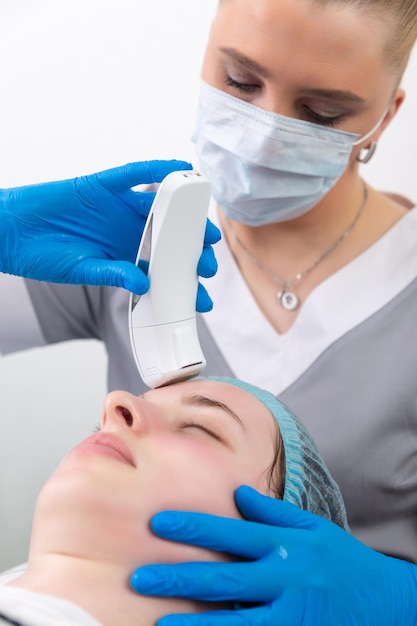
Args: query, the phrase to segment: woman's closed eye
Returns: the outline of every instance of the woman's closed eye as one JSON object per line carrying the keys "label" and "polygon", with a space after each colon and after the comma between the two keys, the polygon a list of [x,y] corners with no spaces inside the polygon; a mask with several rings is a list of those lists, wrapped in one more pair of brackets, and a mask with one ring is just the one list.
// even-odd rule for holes
{"label": "woman's closed eye", "polygon": [[245,94],[251,94],[257,91],[261,87],[258,83],[245,82],[241,82],[234,79],[229,75],[226,75],[225,80],[226,85],[235,89]]}
{"label": "woman's closed eye", "polygon": [[323,125],[331,126],[335,126],[343,121],[346,117],[346,113],[331,114],[325,115],[314,110],[305,104],[303,107],[304,115],[311,122]]}
{"label": "woman's closed eye", "polygon": [[193,421],[188,421],[181,424],[180,427],[182,429],[187,429],[192,428],[197,429],[205,433],[216,440],[222,443],[226,443],[223,437],[213,430],[205,425],[199,422]]}

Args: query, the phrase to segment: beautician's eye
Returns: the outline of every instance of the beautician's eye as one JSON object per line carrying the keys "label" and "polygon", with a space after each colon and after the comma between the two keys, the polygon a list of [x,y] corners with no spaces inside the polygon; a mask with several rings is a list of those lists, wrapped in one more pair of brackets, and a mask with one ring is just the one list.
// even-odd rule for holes
{"label": "beautician's eye", "polygon": [[218,441],[223,442],[225,442],[224,441],[221,436],[220,436],[216,433],[199,422],[191,421],[183,424],[181,424],[180,428],[182,429],[191,428],[195,428],[200,430],[206,433]]}
{"label": "beautician's eye", "polygon": [[224,81],[226,85],[246,94],[252,94],[260,88],[260,85],[253,83],[246,83],[240,82],[234,79],[229,75],[227,75]]}
{"label": "beautician's eye", "polygon": [[303,110],[309,121],[319,124],[328,126],[333,127],[337,125],[343,121],[346,117],[346,113],[326,116],[318,113],[309,107],[307,106],[302,106]]}

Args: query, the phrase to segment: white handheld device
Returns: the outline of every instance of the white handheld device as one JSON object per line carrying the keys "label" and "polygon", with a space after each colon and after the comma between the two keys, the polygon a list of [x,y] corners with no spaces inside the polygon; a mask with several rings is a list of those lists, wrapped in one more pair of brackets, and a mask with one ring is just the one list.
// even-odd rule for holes
{"label": "white handheld device", "polygon": [[155,388],[189,378],[200,373],[206,364],[198,338],[196,323],[196,302],[198,283],[197,266],[203,247],[207,215],[211,192],[211,186],[207,179],[197,171],[174,171],[161,182],[147,219],[138,252],[136,263],[149,277],[150,285],[148,292],[141,296],[131,294],[129,305],[129,326],[132,349],[142,379],[148,387]]}

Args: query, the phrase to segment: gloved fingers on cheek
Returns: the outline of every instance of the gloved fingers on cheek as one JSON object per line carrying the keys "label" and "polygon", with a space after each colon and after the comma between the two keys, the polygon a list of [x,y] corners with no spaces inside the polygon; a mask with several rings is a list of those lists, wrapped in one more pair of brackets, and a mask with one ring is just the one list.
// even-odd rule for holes
{"label": "gloved fingers on cheek", "polygon": [[248,611],[230,610],[222,610],[220,611],[212,611],[204,613],[194,614],[175,614],[164,617],[157,622],[157,626],[280,626],[280,624],[266,621],[259,621],[259,614],[247,615]]}
{"label": "gloved fingers on cheek", "polygon": [[205,278],[210,278],[216,274],[218,267],[217,261],[215,256],[214,251],[211,245],[205,245],[199,260],[197,268],[198,275],[199,275]]}
{"label": "gloved fingers on cheek", "polygon": [[153,532],[164,539],[202,547],[212,550],[229,553],[248,559],[262,558],[272,552],[275,548],[279,537],[280,530],[273,527],[237,519],[225,518],[202,513],[171,511],[159,512],[152,518],[151,525]]}
{"label": "gloved fingers on cheek", "polygon": [[291,528],[310,529],[316,527],[322,519],[307,511],[304,511],[293,504],[263,495],[250,487],[243,486],[238,488],[235,494],[236,503],[240,511],[245,518],[249,520],[266,524],[278,526],[282,528]]}
{"label": "gloved fingers on cheek", "polygon": [[213,303],[207,291],[204,286],[200,283],[198,283],[197,295],[196,302],[196,308],[197,312],[201,313],[205,313],[211,311],[213,307]]}
{"label": "gloved fingers on cheek", "polygon": [[[224,622],[219,622],[219,626],[305,626],[303,615],[300,602],[295,606],[288,606],[288,603],[282,603],[282,605],[279,600],[275,603],[264,604],[251,608],[237,607],[230,617],[230,621]],[[320,622],[314,622],[318,625]]]}
{"label": "gloved fingers on cheek", "polygon": [[131,586],[137,592],[147,596],[180,597],[204,601],[258,602],[271,602],[278,597],[289,581],[285,581],[285,567],[272,561],[224,563],[185,563],[173,565],[162,565],[144,566],[135,571],[131,577]]}
{"label": "gloved fingers on cheek", "polygon": [[277,606],[269,605],[265,605],[253,608],[236,608],[235,610],[223,611],[216,611],[191,615],[182,614],[166,616],[157,622],[157,626],[304,626],[301,604],[294,607],[278,604]]}

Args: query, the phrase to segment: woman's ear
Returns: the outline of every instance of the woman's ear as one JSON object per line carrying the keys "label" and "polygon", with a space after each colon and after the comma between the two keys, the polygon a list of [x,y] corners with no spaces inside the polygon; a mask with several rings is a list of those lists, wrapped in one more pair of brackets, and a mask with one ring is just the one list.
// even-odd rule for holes
{"label": "woman's ear", "polygon": [[402,89],[397,89],[387,110],[382,121],[380,123],[377,129],[374,131],[366,144],[362,146],[354,156],[355,160],[361,163],[368,163],[374,154],[379,140],[382,134],[396,115],[402,104],[405,98],[405,91]]}
{"label": "woman's ear", "polygon": [[374,137],[373,136],[373,141],[377,142],[384,131],[388,126],[396,115],[402,104],[405,98],[405,91],[402,89],[397,89],[391,103],[381,124]]}

